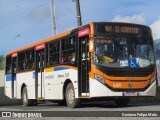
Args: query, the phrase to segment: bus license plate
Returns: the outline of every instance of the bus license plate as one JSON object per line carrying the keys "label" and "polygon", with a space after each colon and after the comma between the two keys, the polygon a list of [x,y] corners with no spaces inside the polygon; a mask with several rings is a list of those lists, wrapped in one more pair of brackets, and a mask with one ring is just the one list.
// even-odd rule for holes
{"label": "bus license plate", "polygon": [[137,96],[137,92],[124,92],[124,96]]}

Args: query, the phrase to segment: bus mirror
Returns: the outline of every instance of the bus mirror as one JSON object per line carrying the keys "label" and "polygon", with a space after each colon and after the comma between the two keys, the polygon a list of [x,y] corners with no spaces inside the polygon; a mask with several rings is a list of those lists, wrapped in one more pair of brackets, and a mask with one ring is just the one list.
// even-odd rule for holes
{"label": "bus mirror", "polygon": [[90,40],[89,45],[89,52],[93,53],[94,51],[94,41],[92,40]]}

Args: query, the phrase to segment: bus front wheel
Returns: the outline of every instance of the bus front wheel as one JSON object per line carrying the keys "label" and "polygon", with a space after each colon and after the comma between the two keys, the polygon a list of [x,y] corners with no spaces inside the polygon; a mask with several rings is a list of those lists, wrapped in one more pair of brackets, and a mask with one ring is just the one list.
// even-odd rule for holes
{"label": "bus front wheel", "polygon": [[67,86],[65,95],[66,99],[67,106],[71,108],[75,108],[80,106],[80,99],[79,98],[75,98],[75,93],[74,88],[72,83],[69,83]]}
{"label": "bus front wheel", "polygon": [[30,106],[37,103],[34,102],[36,101],[34,101],[30,99],[28,99],[28,96],[27,89],[28,88],[24,87],[22,93],[22,100],[23,104],[25,107]]}

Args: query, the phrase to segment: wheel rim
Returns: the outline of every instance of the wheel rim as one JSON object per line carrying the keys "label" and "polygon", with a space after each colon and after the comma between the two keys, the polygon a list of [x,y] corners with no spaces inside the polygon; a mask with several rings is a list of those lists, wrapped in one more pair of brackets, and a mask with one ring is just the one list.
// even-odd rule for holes
{"label": "wheel rim", "polygon": [[68,100],[69,103],[72,104],[74,100],[74,93],[73,89],[70,89],[68,92],[67,96]]}

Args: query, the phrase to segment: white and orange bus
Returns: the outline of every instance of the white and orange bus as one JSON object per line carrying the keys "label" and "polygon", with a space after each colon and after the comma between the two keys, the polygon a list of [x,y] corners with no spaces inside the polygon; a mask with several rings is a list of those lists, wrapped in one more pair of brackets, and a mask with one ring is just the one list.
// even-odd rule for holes
{"label": "white and orange bus", "polygon": [[151,31],[149,27],[142,25],[126,23],[104,22],[92,22],[87,24],[41,41],[7,53],[6,58],[6,68],[5,91],[5,95],[13,99],[22,99],[24,106],[37,105],[37,100],[48,100],[62,104],[66,102],[69,107],[73,108],[78,107],[82,99],[90,100],[91,99],[97,100],[102,98],[104,100],[113,99],[117,105],[124,106],[128,104],[132,96],[142,97],[145,96],[155,96],[156,92],[156,70],[155,66],[153,42]]}

